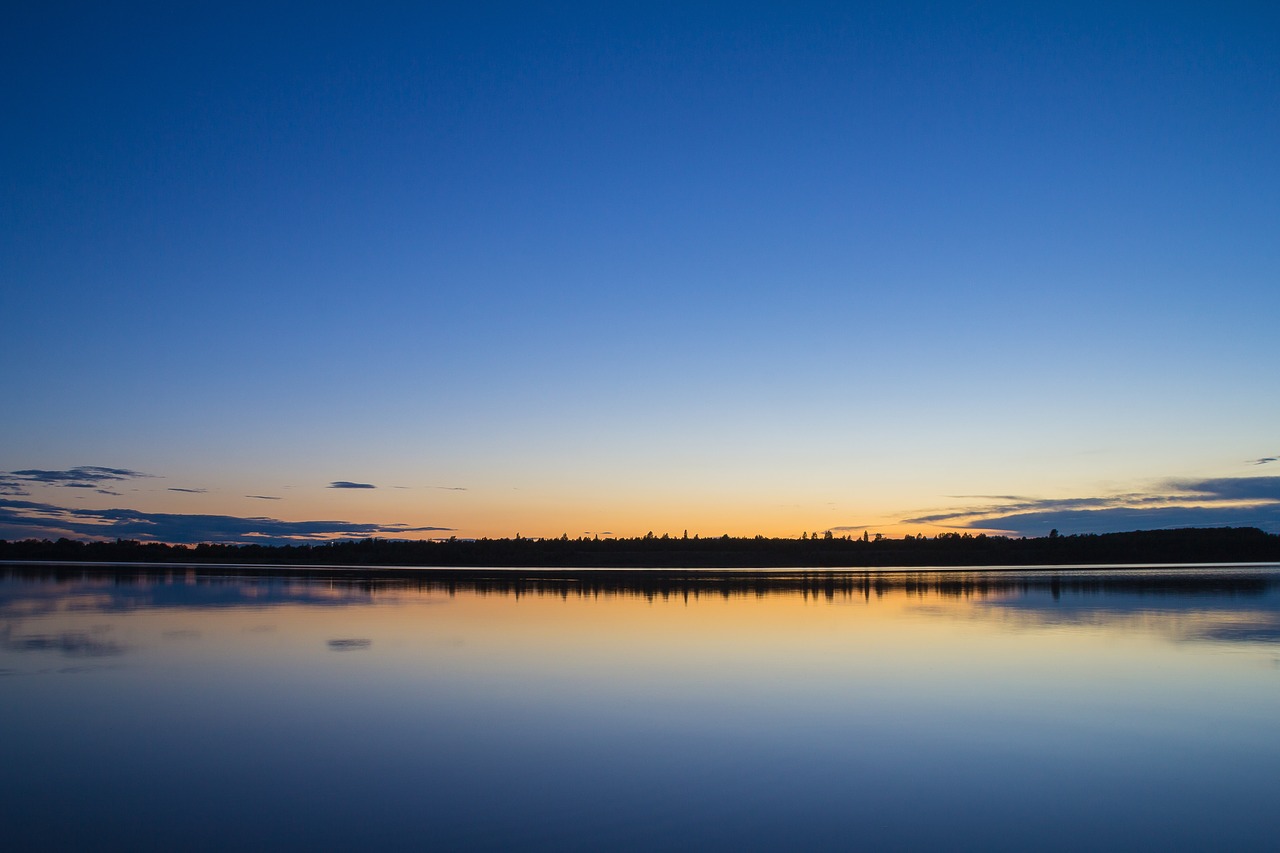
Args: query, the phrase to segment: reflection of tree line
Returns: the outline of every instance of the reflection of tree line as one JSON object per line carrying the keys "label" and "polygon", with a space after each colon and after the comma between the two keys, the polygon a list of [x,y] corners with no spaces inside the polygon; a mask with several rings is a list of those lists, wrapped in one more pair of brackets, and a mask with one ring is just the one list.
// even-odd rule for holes
{"label": "reflection of tree line", "polygon": [[[128,566],[64,566],[50,564],[9,566],[0,571],[0,578],[70,583],[99,581],[107,574],[114,585],[175,585],[172,604],[181,604],[181,586],[245,586],[288,578],[294,583],[293,594],[314,604],[317,586],[335,592],[366,601],[388,592],[457,593],[502,596],[552,596],[582,598],[606,596],[642,596],[647,598],[758,597],[781,594],[797,594],[830,600],[905,595],[910,597],[977,598],[1049,592],[1054,596],[1133,595],[1258,596],[1280,586],[1280,572],[1242,569],[1202,571],[1173,569],[1133,571],[1075,570],[904,572],[830,571],[751,572],[682,570],[418,569],[219,566],[174,569]],[[285,603],[291,593],[280,591],[269,603]]]}
{"label": "reflection of tree line", "polygon": [[727,536],[716,538],[653,536],[618,538],[499,539],[416,541],[376,539],[283,545],[229,544],[173,545],[132,541],[84,542],[67,539],[0,542],[0,560],[216,563],[294,565],[610,568],[810,568],[1251,562],[1280,562],[1280,536],[1252,528],[1213,528],[1130,532],[1025,538],[950,533],[892,538],[816,536],[793,539]]}

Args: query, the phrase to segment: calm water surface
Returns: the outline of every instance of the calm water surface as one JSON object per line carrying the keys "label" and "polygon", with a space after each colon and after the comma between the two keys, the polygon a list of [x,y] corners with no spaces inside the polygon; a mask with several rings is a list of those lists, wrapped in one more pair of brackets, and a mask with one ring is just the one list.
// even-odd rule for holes
{"label": "calm water surface", "polygon": [[226,576],[188,572],[103,574],[0,569],[0,811],[7,849],[762,849],[1230,849],[1273,850],[1280,827],[1280,570],[1260,569],[762,576],[749,583],[690,577],[647,584],[546,579],[517,582]]}

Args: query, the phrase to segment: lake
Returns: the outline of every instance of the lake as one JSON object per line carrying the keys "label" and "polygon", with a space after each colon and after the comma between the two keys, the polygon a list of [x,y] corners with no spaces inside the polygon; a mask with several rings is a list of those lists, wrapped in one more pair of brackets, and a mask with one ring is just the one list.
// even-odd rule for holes
{"label": "lake", "polygon": [[0,808],[8,850],[338,849],[546,850],[1025,849],[1270,850],[1280,830],[1275,798],[1280,759],[1280,567],[744,573],[258,573],[224,570],[0,566]]}

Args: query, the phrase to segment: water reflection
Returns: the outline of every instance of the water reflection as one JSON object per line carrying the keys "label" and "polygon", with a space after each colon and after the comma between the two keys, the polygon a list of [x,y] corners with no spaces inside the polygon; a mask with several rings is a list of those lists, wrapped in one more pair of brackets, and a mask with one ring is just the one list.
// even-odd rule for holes
{"label": "water reflection", "polygon": [[367,600],[376,593],[412,591],[509,595],[553,595],[568,596],[630,595],[664,599],[718,595],[723,597],[758,596],[789,592],[830,599],[880,596],[897,591],[910,596],[977,597],[1046,590],[1054,597],[1117,593],[1173,595],[1257,595],[1274,588],[1280,575],[1280,566],[1179,567],[1151,568],[1104,567],[1058,569],[836,570],[691,570],[349,569],[274,567],[199,567],[176,569],[129,566],[17,565],[0,566],[0,580],[40,582],[38,595],[58,595],[58,591],[74,584],[82,596],[115,595],[114,607],[161,606],[182,598],[207,606],[300,601],[319,603]]}
{"label": "water reflection", "polygon": [[372,644],[372,640],[365,638],[346,638],[342,639],[330,639],[327,644],[330,650],[337,651],[347,651],[365,649],[369,648]]}
{"label": "water reflection", "polygon": [[109,637],[110,626],[103,626],[94,631],[65,631],[53,634],[17,634],[11,625],[0,625],[0,648],[7,652],[36,652],[53,651],[67,657],[106,657],[124,654],[127,648]]}
{"label": "water reflection", "polygon": [[[1162,569],[989,570],[876,572],[533,571],[527,573],[435,570],[420,572],[353,570],[294,570],[284,577],[233,568],[175,570],[130,568],[113,571],[80,567],[10,566],[0,573],[0,617],[30,617],[79,612],[117,613],[174,608],[264,610],[286,606],[345,607],[412,601],[420,605],[459,595],[577,599],[637,598],[652,602],[683,602],[791,597],[833,603],[900,601],[919,608],[931,602],[962,601],[971,605],[968,618],[1001,620],[1008,624],[1151,626],[1154,613],[1164,633],[1181,638],[1238,642],[1280,642],[1280,569],[1269,567]],[[34,649],[58,647],[68,654],[120,654],[125,648],[81,634],[4,640]],[[372,640],[341,637],[328,642],[334,650],[368,647]],[[168,639],[200,635],[189,628],[166,631]],[[242,629],[261,633],[277,630],[275,625],[260,624]]]}
{"label": "water reflection", "polygon": [[741,573],[653,572],[407,573],[87,570],[77,567],[0,569],[0,720],[7,844],[15,849],[225,849],[229,848],[526,849],[1269,849],[1280,822],[1271,802],[1275,767],[1280,765],[1280,674],[1275,645],[1280,623],[1280,571],[1273,567],[1181,570]]}
{"label": "water reflection", "polygon": [[1182,589],[1172,592],[1094,591],[1090,593],[1051,597],[1034,591],[1014,597],[997,598],[984,602],[974,613],[979,618],[1004,618],[1006,622],[1042,626],[1091,626],[1136,631],[1155,631],[1174,639],[1250,643],[1280,643],[1280,598],[1272,585],[1266,590],[1219,588],[1198,590]]}

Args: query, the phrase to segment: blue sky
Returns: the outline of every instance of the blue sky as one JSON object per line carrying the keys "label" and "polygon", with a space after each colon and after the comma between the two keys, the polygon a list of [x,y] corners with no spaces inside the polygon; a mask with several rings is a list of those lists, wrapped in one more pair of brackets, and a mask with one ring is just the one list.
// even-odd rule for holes
{"label": "blue sky", "polygon": [[[3,109],[0,298],[6,415],[0,422],[0,537],[103,530],[106,518],[172,518],[171,538],[228,518],[229,539],[431,528],[472,536],[669,532],[798,535],[805,530],[1077,532],[1204,523],[1280,527],[1280,451],[1279,234],[1280,15],[1265,4],[652,4],[391,5],[34,5],[2,12]],[[148,474],[84,488],[20,471],[69,472],[82,467]],[[1196,490],[1196,485],[1262,477],[1257,488]]]}

